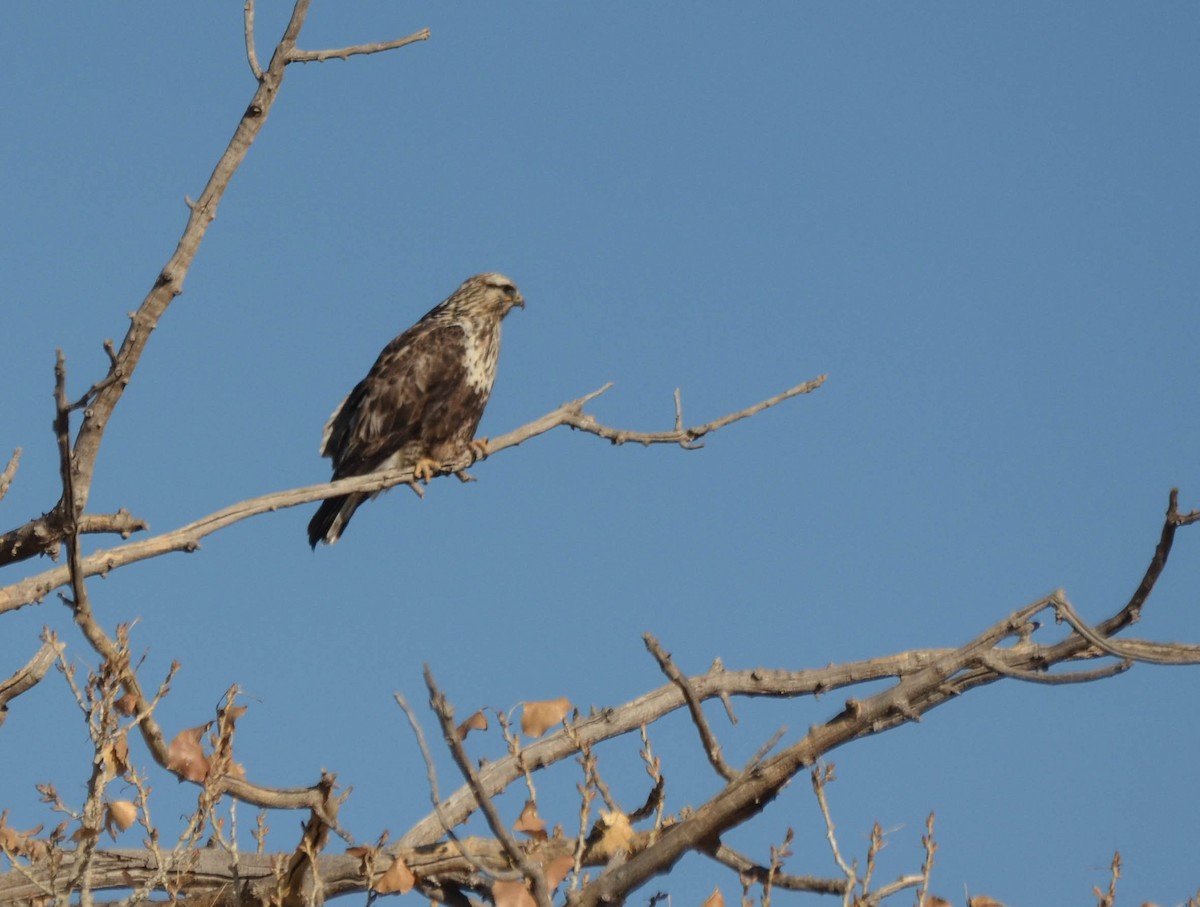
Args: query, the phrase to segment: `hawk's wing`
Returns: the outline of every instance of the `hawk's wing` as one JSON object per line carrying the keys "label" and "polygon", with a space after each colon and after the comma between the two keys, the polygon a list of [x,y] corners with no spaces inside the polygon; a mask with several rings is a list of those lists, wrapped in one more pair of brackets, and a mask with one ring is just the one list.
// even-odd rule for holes
{"label": "hawk's wing", "polygon": [[458,403],[467,378],[467,339],[462,327],[453,323],[418,323],[387,345],[368,374],[343,401],[327,422],[320,453],[333,460],[335,477],[369,473],[379,467],[382,462],[408,445],[428,443],[428,433],[448,420],[459,421],[451,411]]}

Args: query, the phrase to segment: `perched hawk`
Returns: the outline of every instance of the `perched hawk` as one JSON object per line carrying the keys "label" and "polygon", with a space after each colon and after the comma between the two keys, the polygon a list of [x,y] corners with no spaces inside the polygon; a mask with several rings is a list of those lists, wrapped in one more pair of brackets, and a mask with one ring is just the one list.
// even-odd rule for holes
{"label": "perched hawk", "polygon": [[[385,347],[365,378],[356,385],[326,423],[319,453],[333,461],[333,480],[390,470],[412,468],[416,477],[427,481],[440,465],[459,456],[470,447],[486,453],[486,441],[472,440],[494,384],[501,338],[501,320],[515,306],[524,306],[523,297],[509,278],[494,272],[470,277],[455,292]],[[336,543],[357,508],[373,494],[363,492],[325,499],[308,525],[308,539],[313,548],[319,542]]]}

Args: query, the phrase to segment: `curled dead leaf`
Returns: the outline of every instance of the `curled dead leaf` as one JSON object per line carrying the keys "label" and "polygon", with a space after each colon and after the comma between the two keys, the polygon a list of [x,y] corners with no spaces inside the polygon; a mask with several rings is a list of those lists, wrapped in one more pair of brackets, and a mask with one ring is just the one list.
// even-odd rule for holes
{"label": "curled dead leaf", "polygon": [[703,903],[700,907],[724,907],[724,898],[719,888],[714,888],[713,892]]}
{"label": "curled dead leaf", "polygon": [[102,747],[100,754],[106,775],[110,779],[117,776],[123,776],[128,772],[129,768],[128,760],[129,756],[129,749],[126,734],[121,732],[114,740]]}
{"label": "curled dead leaf", "polygon": [[545,822],[538,815],[535,801],[528,799],[519,818],[513,826],[514,830],[528,835],[535,840],[544,841],[547,837]]}
{"label": "curled dead leaf", "polygon": [[138,697],[132,693],[128,692],[114,702],[115,709],[121,714],[127,716],[133,716],[138,711]]}
{"label": "curled dead leaf", "polygon": [[413,888],[416,880],[413,874],[398,856],[387,869],[372,886],[374,891],[379,894],[406,893]]}
{"label": "curled dead leaf", "polygon": [[565,696],[556,699],[528,702],[524,704],[521,723],[522,732],[528,737],[539,737],[549,728],[562,722],[571,708],[571,703]]}
{"label": "curled dead leaf", "polygon": [[488,721],[486,716],[482,710],[478,710],[458,726],[456,732],[460,740],[464,740],[471,730],[487,731],[488,727]]}
{"label": "curled dead leaf", "polygon": [[589,857],[606,862],[618,852],[623,851],[629,854],[632,850],[635,834],[628,816],[619,812],[601,811],[600,817],[593,827],[587,841]]}
{"label": "curled dead leaf", "polygon": [[106,802],[104,826],[106,832],[115,840],[116,833],[126,831],[137,819],[137,807],[133,802],[125,800]]}
{"label": "curled dead leaf", "polygon": [[167,769],[175,773],[185,780],[202,782],[207,778],[209,771],[209,763],[201,745],[201,739],[210,726],[212,722],[199,726],[181,731],[172,740],[168,748],[168,756]]}

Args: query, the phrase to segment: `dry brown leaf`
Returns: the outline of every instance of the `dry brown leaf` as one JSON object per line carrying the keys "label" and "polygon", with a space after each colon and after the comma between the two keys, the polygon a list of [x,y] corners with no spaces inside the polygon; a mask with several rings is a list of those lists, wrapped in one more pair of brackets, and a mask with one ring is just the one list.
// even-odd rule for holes
{"label": "dry brown leaf", "polygon": [[538,815],[535,801],[529,799],[525,805],[520,816],[512,828],[516,831],[524,833],[537,840],[542,841],[547,839],[545,822]]}
{"label": "dry brown leaf", "polygon": [[132,716],[137,713],[138,699],[133,693],[127,692],[113,703],[116,709],[120,714],[127,716]]}
{"label": "dry brown leaf", "polygon": [[979,895],[968,899],[968,907],[1005,907],[1002,903],[986,896]]}
{"label": "dry brown leaf", "polygon": [[486,716],[482,710],[478,710],[458,726],[456,731],[459,739],[464,740],[471,730],[487,731],[488,727],[488,721]]}
{"label": "dry brown leaf", "polygon": [[415,883],[415,877],[405,864],[400,858],[396,858],[391,865],[379,878],[373,886],[373,890],[379,894],[406,893],[412,889]]}
{"label": "dry brown leaf", "polygon": [[100,755],[108,778],[125,775],[129,769],[129,749],[126,734],[122,733],[101,749]]}
{"label": "dry brown leaf", "polygon": [[185,780],[203,782],[207,777],[209,770],[209,762],[202,749],[201,738],[212,722],[179,732],[171,742],[168,749],[167,769],[175,773]]}
{"label": "dry brown leaf", "polygon": [[495,907],[536,907],[536,902],[524,881],[510,881],[498,880],[493,883],[492,894]]}
{"label": "dry brown leaf", "polygon": [[568,854],[553,859],[543,864],[543,871],[547,885],[551,890],[558,886],[570,873],[574,868],[574,858]]}
{"label": "dry brown leaf", "polygon": [[117,831],[126,831],[137,819],[137,807],[133,802],[126,800],[119,800],[106,803],[105,816],[105,831],[115,840]]}
{"label": "dry brown leaf", "polygon": [[724,898],[719,888],[714,888],[713,892],[700,907],[724,907]]}
{"label": "dry brown leaf", "polygon": [[927,896],[925,903],[928,907],[952,907],[951,902],[936,896]]}
{"label": "dry brown leaf", "polygon": [[359,858],[364,860],[373,853],[374,848],[368,845],[360,845],[353,847],[347,848],[345,853],[350,856]]}
{"label": "dry brown leaf", "polygon": [[631,852],[635,834],[628,816],[619,812],[601,811],[599,820],[595,824],[587,841],[589,856],[607,863],[618,851]]}
{"label": "dry brown leaf", "polygon": [[41,825],[22,833],[5,825],[6,813],[0,816],[0,850],[6,851],[16,856],[34,857],[45,848],[45,842],[37,840],[35,836],[45,827]]}
{"label": "dry brown leaf", "polygon": [[571,709],[571,703],[565,696],[556,699],[531,702],[524,703],[521,723],[522,731],[527,737],[539,737],[549,728],[560,723]]}

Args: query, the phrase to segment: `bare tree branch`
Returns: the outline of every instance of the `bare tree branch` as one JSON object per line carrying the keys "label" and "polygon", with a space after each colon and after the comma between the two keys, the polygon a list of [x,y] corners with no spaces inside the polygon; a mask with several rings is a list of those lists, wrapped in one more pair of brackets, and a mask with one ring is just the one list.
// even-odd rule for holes
{"label": "bare tree branch", "polygon": [[[170,552],[196,550],[202,538],[228,526],[253,516],[353,491],[375,492],[415,481],[413,471],[409,469],[350,478],[268,494],[239,502],[172,531],[115,548],[98,550],[81,561],[83,576],[105,575],[114,569]],[[489,442],[489,457],[563,425],[605,438],[616,444],[635,442],[645,444],[687,444],[718,429],[790,398],[812,392],[824,383],[825,377],[821,376],[768,399],[704,425],[663,432],[642,432],[603,425],[582,410],[584,406],[612,386],[608,384],[594,392],[563,404],[554,411]],[[69,569],[60,566],[0,589],[0,614],[41,600],[50,592],[69,581]],[[464,453],[459,459],[442,465],[437,474],[451,475],[473,465],[474,454]]]}
{"label": "bare tree branch", "polygon": [[[47,555],[57,561],[58,551],[65,533],[63,511],[57,507],[50,512],[0,536],[0,566],[19,561],[37,555]],[[123,508],[114,514],[84,514],[77,519],[76,526],[79,534],[116,534],[128,539],[133,533],[146,530],[149,525],[144,521],[136,518]]]}
{"label": "bare tree branch", "polygon": [[18,467],[22,449],[18,446],[14,451],[4,469],[0,474],[0,501],[4,498],[12,482]]}
{"label": "bare tree branch", "polygon": [[338,59],[345,60],[354,55],[372,54],[400,48],[418,42],[428,40],[432,33],[426,28],[407,36],[390,41],[361,44],[341,48],[312,51],[293,50],[289,57],[289,62],[307,63],[312,62],[323,62],[330,59]]}
{"label": "bare tree branch", "polygon": [[254,32],[255,18],[255,11],[254,0],[245,0],[244,9],[244,23],[245,43],[248,63],[252,73],[257,81],[261,82],[263,78],[263,73],[257,56]]}
{"label": "bare tree branch", "polygon": [[739,774],[727,765],[723,757],[721,747],[712,731],[702,710],[701,703],[685,677],[652,634],[647,633],[642,636],[645,644],[658,663],[662,671],[680,690],[699,733],[704,748],[710,763],[718,774],[727,781],[733,781]]}
{"label": "bare tree branch", "polygon": [[[570,896],[571,907],[623,903],[635,888],[671,869],[686,853],[701,852],[763,886],[765,907],[772,887],[832,894],[868,906],[908,886],[927,894],[934,850],[930,814],[922,871],[869,891],[883,834],[876,823],[864,874],[840,853],[823,788],[831,773],[815,769],[813,778],[833,853],[845,879],[824,879],[781,872],[792,832],[764,866],[724,847],[720,836],[760,813],[791,780],[841,745],[906,724],[977,687],[1007,678],[1044,683],[1084,683],[1129,670],[1135,663],[1190,664],[1200,662],[1200,646],[1112,638],[1138,620],[1167,562],[1178,527],[1200,522],[1200,510],[1181,515],[1173,488],[1157,547],[1140,583],[1124,607],[1093,627],[1057,592],[1017,610],[961,647],[921,650],[819,669],[726,671],[718,662],[702,676],[686,677],[651,635],[645,640],[670,683],[631,702],[579,720],[522,748],[504,726],[510,754],[477,769],[454,729],[452,709],[426,667],[426,681],[447,745],[467,782],[443,801],[423,734],[402,697],[396,698],[412,722],[429,774],[434,810],[385,851],[413,869],[417,888],[429,898],[464,907],[468,891],[493,898],[495,879],[514,879],[513,866],[529,881],[539,907],[552,904],[544,867],[551,858],[604,869]],[[296,48],[311,0],[298,0],[265,71],[256,52],[254,0],[244,0],[245,55],[258,87],[190,214],[179,243],[135,313],[119,350],[106,340],[109,371],[73,401],[68,398],[65,359],[59,352],[55,372],[55,435],[59,455],[61,498],[49,512],[0,537],[0,566],[65,548],[65,564],[0,589],[0,614],[33,603],[57,588],[102,664],[78,685],[56,639],[47,632],[42,648],[25,667],[0,684],[0,724],[9,701],[35,685],[57,658],[87,719],[95,751],[84,806],[75,812],[46,784],[46,801],[80,825],[73,850],[63,826],[43,838],[6,828],[0,814],[0,847],[12,869],[0,877],[0,903],[58,901],[91,907],[96,890],[132,890],[125,903],[148,903],[152,894],[212,905],[274,903],[292,907],[349,892],[375,892],[374,856],[324,854],[331,831],[351,840],[338,826],[333,774],[324,773],[312,787],[282,790],[235,778],[232,760],[235,687],[218,712],[210,772],[201,783],[198,806],[173,852],[159,847],[144,786],[113,752],[117,739],[136,726],[157,766],[179,775],[154,712],[167,684],[152,698],[143,693],[123,627],[112,637],[92,613],[86,580],[122,566],[173,551],[194,551],[204,537],[251,516],[353,491],[379,491],[415,479],[410,470],[295,488],[242,501],[167,533],[83,556],[80,535],[115,532],[125,538],[147,526],[123,510],[108,515],[85,514],[104,433],[153,331],[182,286],[229,182],[264,124],[289,65],[383,52],[428,39],[427,28],[401,39],[314,51]],[[732,717],[730,696],[814,696],[885,678],[888,688],[846,700],[843,709],[788,743],[782,731],[761,747],[741,772],[729,767],[702,710],[705,699],[720,699]],[[586,757],[580,836],[519,843],[501,817],[493,798],[523,778],[534,793],[532,772],[578,754]],[[646,432],[605,426],[583,410],[608,385],[490,442],[492,455],[563,425],[613,442],[699,447],[705,435],[821,386],[824,375],[697,427],[684,427],[681,393],[675,390],[673,430]],[[706,801],[664,820],[663,775],[650,751],[645,726],[682,707],[689,709],[706,757],[726,783]],[[223,796],[269,809],[309,809],[299,845],[290,854],[239,854],[234,811],[227,831],[212,809]],[[595,767],[592,745],[640,730],[655,790],[636,814],[621,815]],[[144,850],[106,851],[98,848],[105,784],[122,773],[138,788],[140,820],[148,835]],[[625,837],[605,856],[584,837],[588,805],[597,790],[624,822]],[[493,839],[463,838],[454,832],[478,808],[486,815]],[[1039,615],[1051,610],[1065,627],[1052,643],[1035,642]],[[19,447],[0,474],[0,499],[11,485],[19,462]],[[440,468],[446,476],[473,464],[473,452]],[[657,811],[654,829],[635,833],[630,823]],[[1114,901],[1119,862],[1115,857],[1106,904]],[[207,827],[217,847],[197,846]],[[1080,662],[1101,663],[1092,670],[1063,670]],[[118,692],[130,722],[116,719]],[[73,412],[83,417],[72,441]]]}
{"label": "bare tree branch", "polygon": [[0,726],[7,716],[8,703],[40,682],[64,649],[64,645],[50,631],[46,631],[43,644],[27,664],[8,678],[0,681]]}

